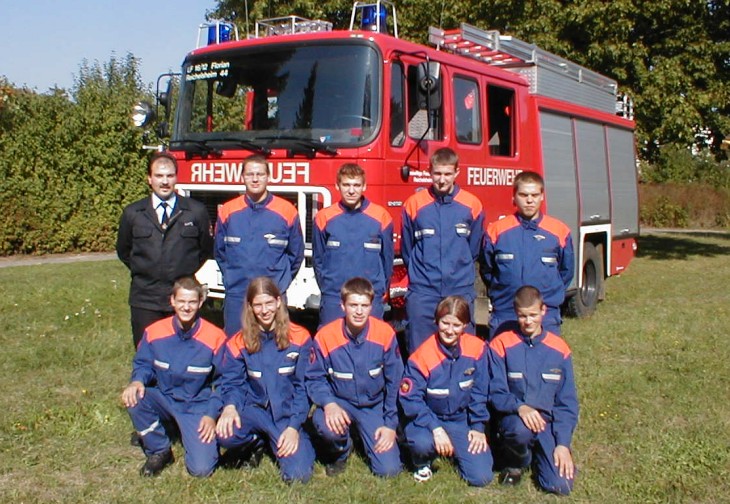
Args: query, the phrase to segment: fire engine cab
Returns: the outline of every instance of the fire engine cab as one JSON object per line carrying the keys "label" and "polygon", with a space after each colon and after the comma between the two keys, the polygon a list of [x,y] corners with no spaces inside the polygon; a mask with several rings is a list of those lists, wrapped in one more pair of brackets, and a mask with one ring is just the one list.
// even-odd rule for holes
{"label": "fire engine cab", "polygon": [[[337,168],[345,162],[357,162],[367,173],[367,197],[392,212],[398,249],[402,204],[412,193],[430,185],[428,157],[438,148],[451,147],[461,156],[457,183],[482,199],[488,223],[513,213],[511,181],[522,170],[534,170],[544,175],[546,185],[543,211],[569,224],[576,248],[576,268],[568,310],[579,316],[591,313],[603,295],[604,278],[623,272],[635,254],[638,232],[638,198],[631,102],[617,94],[617,82],[516,38],[464,24],[454,30],[429,29],[430,47],[398,39],[396,11],[391,2],[381,0],[371,3],[355,2],[349,30],[333,30],[330,22],[291,17],[258,21],[254,36],[238,41],[235,27],[219,21],[200,26],[210,43],[191,51],[183,61],[178,100],[170,133],[169,150],[179,160],[178,190],[206,204],[213,222],[219,205],[245,191],[241,160],[253,153],[265,154],[270,166],[269,190],[291,201],[298,209],[307,247],[305,261],[286,295],[292,308],[317,308],[320,294],[312,270],[311,243],[313,220],[318,211],[338,201],[335,181]],[[210,260],[197,275],[218,298],[224,295],[222,278],[215,261]],[[397,259],[390,295],[392,307],[400,307],[407,284],[403,263]],[[477,321],[486,322],[485,304],[478,304]]]}

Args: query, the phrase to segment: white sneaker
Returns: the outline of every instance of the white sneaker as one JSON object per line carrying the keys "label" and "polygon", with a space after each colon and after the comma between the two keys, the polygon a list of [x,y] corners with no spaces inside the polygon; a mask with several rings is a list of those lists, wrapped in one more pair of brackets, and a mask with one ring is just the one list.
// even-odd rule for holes
{"label": "white sneaker", "polygon": [[433,474],[430,466],[423,466],[415,471],[413,474],[415,481],[420,483],[425,482],[430,480]]}

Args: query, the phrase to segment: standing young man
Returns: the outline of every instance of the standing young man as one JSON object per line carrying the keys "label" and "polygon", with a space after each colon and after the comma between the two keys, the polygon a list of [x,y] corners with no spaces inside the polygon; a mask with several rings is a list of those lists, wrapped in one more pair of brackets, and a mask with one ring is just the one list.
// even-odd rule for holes
{"label": "standing young man", "polygon": [[398,424],[397,395],[403,367],[394,330],[386,323],[370,316],[374,294],[372,286],[367,279],[356,277],[347,281],[341,288],[341,299],[345,316],[326,325],[316,333],[305,381],[308,396],[316,408],[312,419],[317,432],[329,449],[332,457],[326,468],[327,476],[335,476],[344,470],[353,445],[349,430],[354,426],[358,429],[373,474],[384,477],[396,476],[401,470],[400,455],[395,436]]}
{"label": "standing young man", "polygon": [[173,312],[169,302],[169,298],[174,281],[183,276],[192,276],[212,254],[213,242],[209,217],[204,205],[194,200],[176,194],[177,166],[176,159],[167,153],[156,153],[149,159],[147,180],[152,190],[152,195],[126,206],[121,217],[116,248],[118,257],[130,269],[131,285],[129,296],[133,341],[136,349],[146,327],[158,320],[170,316]]}
{"label": "standing young man", "polygon": [[171,443],[164,422],[175,422],[179,428],[184,449],[186,467],[191,476],[206,477],[214,471],[218,458],[215,428],[221,404],[211,396],[215,361],[226,340],[224,332],[198,315],[205,299],[204,289],[193,277],[184,277],[175,282],[169,301],[174,311],[174,316],[155,322],[147,328],[134,359],[130,383],[122,393],[122,401],[127,408],[147,459],[140,471],[142,476],[155,476],[173,461]]}
{"label": "standing young man", "polygon": [[371,315],[383,319],[384,309],[383,301],[392,272],[394,255],[392,219],[386,209],[369,201],[364,195],[366,188],[365,172],[358,164],[345,163],[338,170],[336,187],[341,197],[339,202],[317,213],[313,230],[313,251],[315,275],[321,292],[320,309],[320,327],[344,315],[341,307],[340,288],[353,274],[354,268],[372,283],[375,293]]}
{"label": "standing young man", "polygon": [[304,244],[298,212],[291,203],[270,193],[267,188],[268,178],[270,174],[268,163],[262,155],[252,155],[244,160],[243,171],[246,193],[224,204],[219,211],[215,233],[215,258],[221,270],[226,293],[224,308],[225,333],[230,337],[241,329],[241,316],[244,298],[250,281],[258,276],[267,276],[273,279],[283,295],[296,275],[304,257]]}
{"label": "standing young man", "polygon": [[507,329],[515,329],[515,314],[512,304],[516,291],[523,285],[534,285],[540,289],[548,310],[542,323],[554,334],[561,335],[561,319],[560,308],[565,298],[565,293],[574,276],[574,254],[572,240],[569,227],[559,220],[540,213],[540,207],[544,198],[544,182],[541,176],[534,172],[526,171],[516,175],[513,186],[513,201],[517,211],[512,215],[488,225],[481,260],[481,274],[487,287],[493,310],[490,319],[490,338]]}
{"label": "standing young man", "polygon": [[[484,214],[482,205],[477,197],[459,187],[455,182],[459,172],[457,153],[449,148],[441,148],[434,153],[430,161],[430,170],[432,186],[409,197],[404,204],[401,245],[402,256],[408,271],[409,282],[406,304],[408,318],[407,335],[408,350],[410,354],[437,329],[433,315],[439,301],[448,295],[461,295],[469,302],[472,320],[474,319],[475,277],[474,263],[479,255],[484,229]],[[473,325],[468,329],[473,333]]]}
{"label": "standing young man", "polygon": [[524,468],[534,465],[537,483],[545,491],[566,495],[571,492],[576,471],[571,452],[571,440],[578,421],[579,408],[574,378],[571,350],[563,339],[545,329],[542,324],[547,309],[539,290],[532,286],[524,286],[516,291],[513,304],[517,319],[518,330],[502,332],[489,344],[490,370],[489,396],[491,405],[500,414],[499,431],[508,466],[501,474],[501,484],[512,486],[520,482]]}

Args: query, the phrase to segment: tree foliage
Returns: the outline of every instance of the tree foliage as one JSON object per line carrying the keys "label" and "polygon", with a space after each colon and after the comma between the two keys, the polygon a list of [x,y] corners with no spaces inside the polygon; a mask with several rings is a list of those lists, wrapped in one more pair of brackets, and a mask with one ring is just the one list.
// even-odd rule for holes
{"label": "tree foliage", "polygon": [[[402,37],[425,43],[429,25],[453,28],[464,22],[510,34],[575,61],[617,80],[621,90],[634,98],[640,153],[646,160],[656,161],[662,146],[668,144],[687,146],[695,144],[699,133],[708,129],[713,140],[713,150],[717,153],[722,138],[730,132],[730,0],[618,0],[603,2],[592,0],[459,0],[437,3],[414,0],[397,0],[399,30]],[[212,16],[231,18],[235,15],[241,28],[246,26],[245,11],[248,4],[249,20],[293,14],[332,21],[337,28],[346,28],[349,24],[352,3],[348,0],[265,0],[219,0]]]}
{"label": "tree foliage", "polygon": [[143,96],[137,61],[130,55],[123,59],[112,58],[104,64],[83,62],[71,92],[56,88],[45,94],[14,88],[4,81],[0,82],[0,177],[3,181],[0,191],[0,254],[110,250],[113,246],[119,216],[124,205],[144,193],[144,154],[140,152],[141,133],[133,128],[129,118],[132,104]]}

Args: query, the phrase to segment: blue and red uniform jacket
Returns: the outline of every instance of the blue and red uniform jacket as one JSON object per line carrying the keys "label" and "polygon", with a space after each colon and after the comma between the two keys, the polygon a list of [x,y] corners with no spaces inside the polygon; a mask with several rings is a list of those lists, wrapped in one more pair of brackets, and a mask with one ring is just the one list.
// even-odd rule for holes
{"label": "blue and red uniform jacket", "polygon": [[140,381],[146,386],[154,384],[161,392],[175,401],[184,411],[205,414],[215,419],[219,415],[221,405],[212,395],[213,380],[215,373],[214,364],[226,340],[224,332],[214,325],[199,317],[189,331],[184,331],[175,316],[156,321],[146,329],[133,361],[133,369],[130,381]]}
{"label": "blue and red uniform jacket", "polygon": [[315,275],[322,295],[339,297],[341,285],[354,276],[362,276],[371,281],[378,299],[385,294],[393,269],[394,250],[392,218],[386,209],[363,198],[361,206],[353,210],[339,202],[317,213],[312,240]]}
{"label": "blue and red uniform jacket", "polygon": [[489,377],[486,345],[479,337],[464,333],[454,348],[445,347],[440,341],[437,334],[431,336],[409,357],[400,387],[399,399],[404,415],[416,425],[432,430],[442,425],[442,421],[465,421],[471,430],[484,432],[489,416],[487,405]]}
{"label": "blue and red uniform jacket", "polygon": [[235,334],[224,347],[220,369],[222,376],[218,390],[222,405],[234,404],[240,413],[246,408],[256,406],[266,410],[270,409],[274,423],[281,428],[292,427],[298,430],[307,418],[309,406],[304,383],[304,378],[312,342],[309,332],[301,326],[290,323],[289,335],[290,345],[281,351],[277,346],[272,332],[261,332],[261,349],[257,352],[251,353],[247,350],[241,332]]}
{"label": "blue and red uniform jacket", "polygon": [[545,331],[540,335],[531,339],[519,333],[508,331],[497,336],[489,345],[490,375],[490,402],[496,410],[504,414],[517,414],[519,406],[525,404],[539,410],[547,421],[552,422],[552,431],[557,444],[570,447],[572,436],[578,420],[579,408],[573,370],[571,351],[566,342],[560,337]]}
{"label": "blue and red uniform jacket", "polygon": [[311,401],[318,406],[322,407],[338,399],[348,402],[356,407],[371,407],[383,404],[384,426],[394,429],[398,426],[397,403],[398,388],[403,372],[403,365],[399,352],[395,333],[390,325],[371,316],[365,328],[354,338],[349,335],[343,317],[324,326],[315,336],[306,376],[306,388]]}
{"label": "blue and red uniform jacket", "polygon": [[223,274],[224,284],[228,294],[238,297],[243,297],[251,280],[259,276],[266,276],[273,279],[282,293],[286,291],[298,271],[304,256],[304,243],[297,210],[291,203],[270,193],[261,203],[254,203],[244,194],[224,204],[219,211],[215,233],[215,258]]}
{"label": "blue and red uniform jacket", "polygon": [[410,291],[433,294],[440,297],[457,294],[468,294],[473,296],[475,275],[474,261],[478,258],[484,233],[484,214],[481,202],[473,195],[455,185],[452,193],[444,196],[437,196],[431,187],[426,190],[422,190],[409,197],[405,202],[402,219],[401,253],[408,272]]}
{"label": "blue and red uniform jacket", "polygon": [[563,222],[546,215],[540,215],[536,220],[527,220],[515,214],[500,220],[490,223],[485,234],[483,252],[481,260],[481,273],[488,290],[494,311],[512,316],[514,295],[518,289],[524,285],[531,285],[539,289],[547,306],[551,308],[559,308],[565,299],[565,292],[572,280],[574,273],[574,252],[570,229]]}

